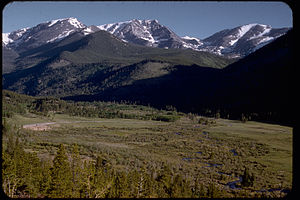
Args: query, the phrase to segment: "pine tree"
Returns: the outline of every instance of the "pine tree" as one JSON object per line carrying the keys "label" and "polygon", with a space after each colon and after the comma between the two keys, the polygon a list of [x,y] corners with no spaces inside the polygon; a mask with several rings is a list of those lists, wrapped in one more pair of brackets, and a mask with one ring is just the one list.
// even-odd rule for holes
{"label": "pine tree", "polygon": [[199,190],[199,197],[202,198],[200,197],[205,198],[207,197],[207,194],[203,184],[201,182]]}
{"label": "pine tree", "polygon": [[151,180],[151,176],[146,172],[146,168],[144,164],[141,169],[140,175],[139,186],[139,197],[144,198],[149,198],[153,192],[153,181]]}
{"label": "pine tree", "polygon": [[2,165],[3,169],[2,173],[3,179],[3,187],[5,192],[7,192],[8,196],[13,197],[37,197],[41,194],[39,190],[41,177],[40,161],[35,153],[26,153],[23,148],[22,144],[17,137],[15,142],[10,141],[11,146],[9,151],[3,151],[3,161]]}
{"label": "pine tree", "polygon": [[196,173],[196,177],[194,181],[194,186],[192,192],[192,198],[197,198],[204,197],[206,196],[204,188],[202,182],[200,185],[199,182],[200,176],[198,170]]}
{"label": "pine tree", "polygon": [[113,179],[113,184],[111,188],[110,189],[109,196],[107,197],[112,198],[116,198],[127,197],[126,194],[127,194],[126,190],[127,186],[126,176],[124,172],[118,172],[120,173],[116,173]]}
{"label": "pine tree", "polygon": [[48,197],[49,195],[48,193],[50,189],[51,174],[50,167],[51,169],[50,163],[49,163],[45,161],[43,162],[41,162],[41,178],[39,188],[40,193],[45,197]]}
{"label": "pine tree", "polygon": [[[162,198],[167,197],[167,198],[171,197],[172,189],[171,191],[172,177],[173,175],[169,167],[165,164],[164,163],[162,169],[159,173],[158,177],[156,178],[157,182],[158,180],[159,186],[158,190],[159,188],[158,194],[160,198]],[[162,189],[164,190],[159,190]]]}
{"label": "pine tree", "polygon": [[183,181],[182,176],[179,174],[177,174],[174,179],[173,183],[171,187],[171,198],[179,198],[183,197],[183,190],[182,192],[183,188],[183,184],[182,186]]}
{"label": "pine tree", "polygon": [[140,176],[139,172],[135,169],[133,170],[132,170],[128,173],[127,182],[129,194],[129,198],[137,198],[138,196],[139,186]]}
{"label": "pine tree", "polygon": [[31,197],[35,198],[39,196],[40,194],[39,188],[42,181],[42,173],[41,164],[39,158],[38,158],[36,153],[26,153],[26,159],[24,163],[27,167],[28,166],[26,175],[25,180],[27,187],[28,195]]}
{"label": "pine tree", "polygon": [[95,164],[91,161],[84,161],[82,173],[82,183],[80,189],[80,198],[94,198],[95,196],[95,183]]}
{"label": "pine tree", "polygon": [[72,180],[72,197],[75,198],[79,198],[80,196],[80,188],[82,183],[80,182],[82,181],[81,174],[81,163],[80,156],[77,143],[73,147],[71,158],[72,159],[71,162]]}
{"label": "pine tree", "polygon": [[19,178],[17,176],[17,170],[15,161],[12,158],[9,154],[3,151],[2,154],[2,184],[3,190],[9,197],[14,198],[15,196],[16,191],[18,182],[19,182]]}
{"label": "pine tree", "polygon": [[13,154],[12,158],[15,163],[16,167],[16,176],[17,176],[19,180],[17,186],[17,190],[19,194],[19,196],[26,197],[28,194],[28,184],[30,184],[30,179],[28,182],[28,178],[30,178],[31,172],[31,168],[28,156],[25,152],[21,143],[20,143],[18,138],[17,137],[14,145]]}
{"label": "pine tree", "polygon": [[243,187],[248,187],[253,186],[254,182],[254,177],[252,173],[251,175],[248,168],[245,168],[244,173],[242,177],[242,181],[241,183]]}
{"label": "pine tree", "polygon": [[57,198],[66,198],[71,197],[72,191],[72,175],[70,167],[66,153],[64,146],[61,144],[53,161],[53,166],[51,169],[51,176],[50,193],[50,197]]}
{"label": "pine tree", "polygon": [[186,179],[183,179],[182,187],[181,192],[182,190],[182,196],[185,198],[187,198],[191,197],[192,193],[192,191],[190,187],[190,181]]}
{"label": "pine tree", "polygon": [[96,159],[95,169],[95,173],[93,185],[93,190],[94,192],[93,197],[96,198],[103,198],[107,196],[108,196],[109,191],[113,184],[113,173],[111,168],[110,165],[107,160],[102,157],[103,156],[98,155]]}
{"label": "pine tree", "polygon": [[3,135],[7,135],[11,130],[11,126],[8,122],[7,124],[7,121],[5,117],[3,117],[2,124],[2,133]]}

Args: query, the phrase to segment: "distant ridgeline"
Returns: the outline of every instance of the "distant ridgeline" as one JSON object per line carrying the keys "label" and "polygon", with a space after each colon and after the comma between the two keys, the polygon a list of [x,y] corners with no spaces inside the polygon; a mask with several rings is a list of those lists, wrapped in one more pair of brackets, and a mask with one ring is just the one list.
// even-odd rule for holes
{"label": "distant ridgeline", "polygon": [[104,31],[99,31],[84,37],[77,32],[60,41],[48,44],[20,53],[16,62],[17,66],[9,73],[3,74],[3,89],[10,90],[34,96],[55,96],[65,100],[88,101],[124,101],[164,108],[169,104],[180,111],[198,113],[210,116],[219,115],[226,118],[259,120],[287,124],[292,124],[293,116],[291,115],[292,103],[291,89],[293,85],[291,75],[293,71],[292,55],[293,29],[274,41],[251,54],[237,61],[206,52],[195,51],[188,49],[167,49],[148,47],[127,43]]}
{"label": "distant ridgeline", "polygon": [[[170,72],[158,77],[153,77],[135,81],[131,84],[109,88],[99,93],[92,95],[81,95],[65,97],[64,99],[91,101],[97,100],[114,101],[125,100],[145,105],[150,104],[157,107],[162,108],[166,105],[171,105],[182,111],[199,113],[205,115],[213,116],[219,113],[221,117],[236,119],[248,119],[287,124],[291,126],[294,122],[293,103],[293,71],[293,56],[292,51],[293,35],[293,31],[289,31],[287,34],[279,38],[275,41],[244,58],[222,69],[193,65],[189,66],[179,65],[172,66]],[[137,68],[145,65],[139,63],[131,66]],[[148,61],[148,65],[154,64]]]}

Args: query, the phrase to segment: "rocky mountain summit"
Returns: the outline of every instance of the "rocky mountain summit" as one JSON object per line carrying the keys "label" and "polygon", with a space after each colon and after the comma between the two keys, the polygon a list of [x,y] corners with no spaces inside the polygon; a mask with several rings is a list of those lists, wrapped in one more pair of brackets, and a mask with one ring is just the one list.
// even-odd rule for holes
{"label": "rocky mountain summit", "polygon": [[86,26],[75,18],[69,18],[54,20],[39,24],[31,28],[25,28],[9,33],[2,33],[2,45],[19,53],[49,43],[59,41],[75,33],[79,33],[83,37],[100,30],[104,30],[112,34],[124,42],[132,43],[144,46],[163,48],[167,49],[171,48],[190,49],[198,51],[205,51],[219,55],[229,57],[243,57],[253,52],[287,32],[290,28],[273,28],[269,25],[257,24],[249,24],[230,29],[226,29],[216,33],[211,36],[204,39],[200,39],[195,37],[186,36],[182,37],[179,36],[169,28],[159,23],[158,20],[139,20],[135,19],[128,21],[102,25],[98,25]]}

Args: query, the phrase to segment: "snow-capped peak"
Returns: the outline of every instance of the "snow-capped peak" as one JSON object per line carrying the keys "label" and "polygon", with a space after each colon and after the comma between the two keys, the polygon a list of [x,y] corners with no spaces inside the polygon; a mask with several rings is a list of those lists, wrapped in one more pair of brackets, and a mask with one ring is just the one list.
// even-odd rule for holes
{"label": "snow-capped peak", "polygon": [[11,43],[12,43],[22,37],[23,35],[29,28],[23,28],[18,30],[17,30],[10,33],[2,33],[2,41],[5,46]]}
{"label": "snow-capped peak", "polygon": [[253,27],[257,25],[256,23],[252,23],[254,24],[250,24],[244,25],[239,27],[239,32],[238,37],[242,37],[244,35]]}
{"label": "snow-capped peak", "polygon": [[108,31],[113,34],[114,34],[114,32],[123,26],[130,24],[135,23],[143,25],[149,25],[154,22],[154,23],[158,23],[158,20],[154,19],[156,20],[144,20],[132,19],[132,20],[120,22],[107,24],[97,26],[99,29]]}
{"label": "snow-capped peak", "polygon": [[71,34],[80,31],[88,27],[77,20],[79,19],[72,17],[69,18],[56,19],[42,23],[30,28],[25,28],[9,33],[3,34],[3,44],[9,48],[19,48],[21,45],[24,50],[32,48],[51,42],[55,42],[63,39]]}
{"label": "snow-capped peak", "polygon": [[50,42],[56,42],[74,33],[80,33],[84,36],[102,30],[106,31],[114,35],[119,39],[126,42],[147,46],[165,48],[180,48],[185,49],[187,48],[199,51],[206,51],[220,55],[232,56],[244,56],[261,47],[287,32],[290,28],[281,28],[275,29],[267,25],[255,23],[248,24],[229,29],[222,30],[202,40],[195,37],[188,36],[180,37],[177,35],[167,27],[158,23],[158,20],[154,19],[133,19],[128,21],[106,24],[98,26],[87,26],[83,24],[74,17],[68,18],[56,19],[39,24],[31,28],[25,28],[9,33],[2,33],[2,45],[17,51],[23,51],[43,45]]}
{"label": "snow-capped peak", "polygon": [[82,24],[82,23],[77,20],[77,18],[72,17],[68,19],[68,22],[76,28],[85,28],[86,26]]}
{"label": "snow-capped peak", "polygon": [[104,25],[97,26],[100,30],[104,30],[110,32],[112,34],[114,34],[116,30],[117,30],[122,26],[123,26],[132,22],[133,21],[123,21],[125,22],[120,22],[108,24],[104,24]]}
{"label": "snow-capped peak", "polygon": [[[183,40],[166,27],[158,23],[158,20],[154,19],[148,20],[133,19],[129,21],[127,21],[114,23],[97,26],[99,29],[107,31],[120,39],[124,41],[131,42],[142,45],[156,47],[164,47],[167,45],[173,45],[169,42]],[[174,45],[181,46],[178,42]]]}
{"label": "snow-capped peak", "polygon": [[86,26],[80,22],[79,22],[77,18],[72,17],[68,18],[65,18],[52,20],[47,22],[48,24],[49,22],[48,27],[50,27],[58,23],[61,23],[66,21],[70,24],[76,28],[85,28]]}
{"label": "snow-capped peak", "polygon": [[2,33],[2,41],[4,44],[5,45],[9,44],[10,43],[14,41],[10,38],[9,39],[9,34],[11,33]]}

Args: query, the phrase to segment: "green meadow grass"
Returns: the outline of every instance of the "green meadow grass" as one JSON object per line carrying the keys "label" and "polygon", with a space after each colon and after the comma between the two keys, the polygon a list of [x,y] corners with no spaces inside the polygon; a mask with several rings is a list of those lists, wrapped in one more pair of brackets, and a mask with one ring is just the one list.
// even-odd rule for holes
{"label": "green meadow grass", "polygon": [[[81,155],[90,158],[95,158],[98,153],[104,154],[120,171],[141,166],[144,161],[154,166],[158,163],[164,162],[168,163],[187,177],[193,178],[197,175],[201,177],[202,182],[207,184],[211,181],[218,183],[221,188],[234,194],[235,191],[226,187],[226,183],[236,180],[242,175],[245,168],[249,168],[255,177],[255,186],[247,189],[251,191],[274,188],[292,188],[292,128],[284,126],[249,121],[245,123],[230,120],[206,118],[214,123],[207,125],[198,124],[198,115],[194,120],[182,115],[180,119],[174,122],[163,122],[159,121],[115,118],[114,119],[71,117],[67,115],[55,114],[53,118],[34,116],[27,117],[16,115],[13,119],[17,126],[28,124],[54,121],[56,124],[49,125],[51,129],[44,131],[37,131],[22,129],[20,133],[25,142],[27,150],[37,152],[42,159],[49,159],[55,154],[58,144],[63,143],[69,147],[76,142],[79,146]],[[211,164],[219,164],[214,167],[207,167]],[[232,152],[233,148],[237,155]],[[223,173],[231,175],[221,175]]]}

